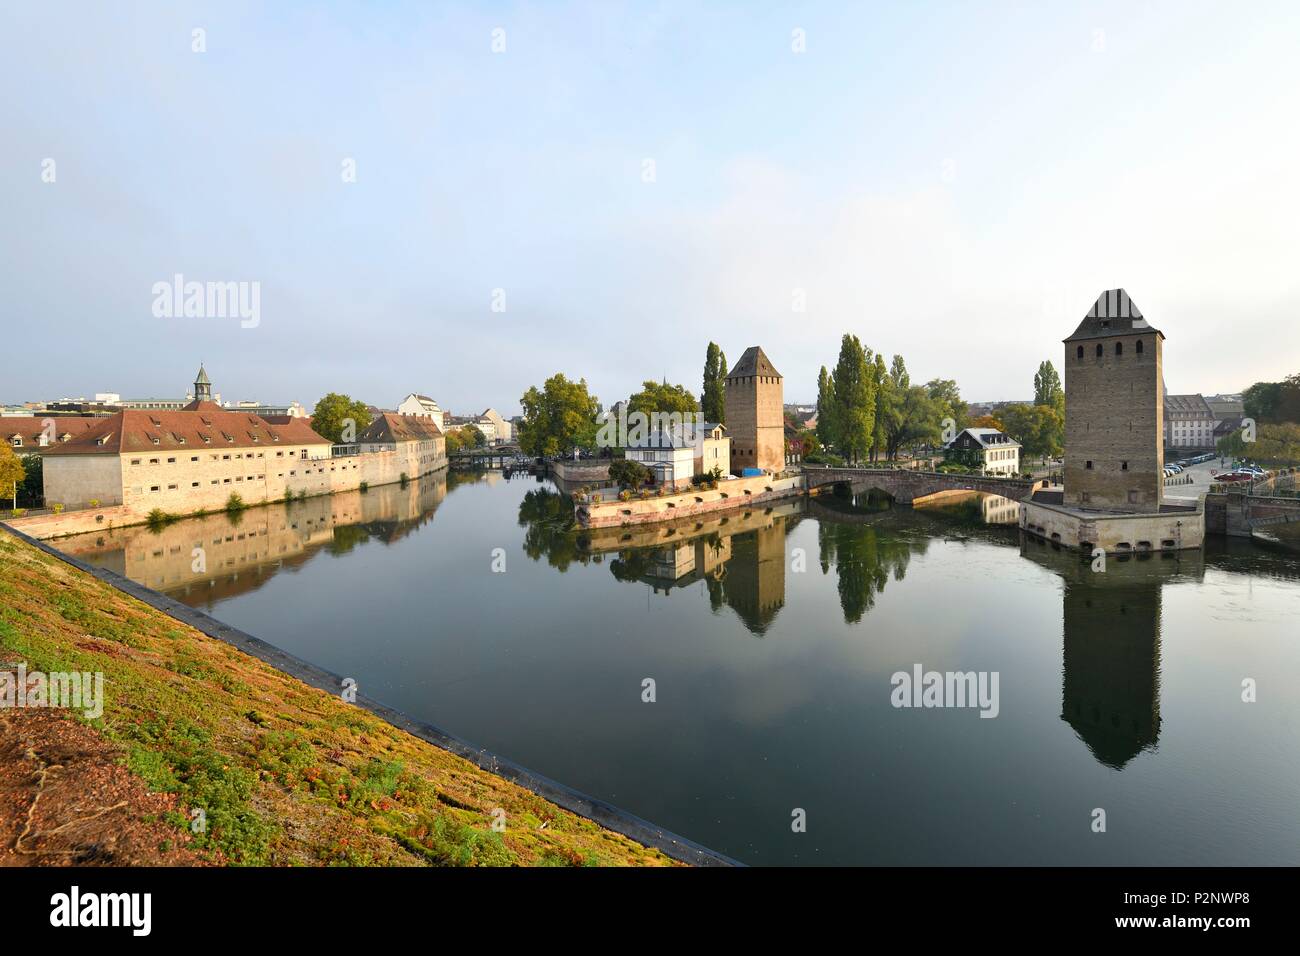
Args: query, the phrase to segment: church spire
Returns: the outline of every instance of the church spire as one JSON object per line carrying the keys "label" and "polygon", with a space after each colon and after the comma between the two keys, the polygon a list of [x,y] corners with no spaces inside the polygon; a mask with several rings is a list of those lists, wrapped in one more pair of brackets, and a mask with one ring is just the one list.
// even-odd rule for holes
{"label": "church spire", "polygon": [[211,382],[202,364],[202,362],[194,383],[194,402],[212,401],[212,393]]}

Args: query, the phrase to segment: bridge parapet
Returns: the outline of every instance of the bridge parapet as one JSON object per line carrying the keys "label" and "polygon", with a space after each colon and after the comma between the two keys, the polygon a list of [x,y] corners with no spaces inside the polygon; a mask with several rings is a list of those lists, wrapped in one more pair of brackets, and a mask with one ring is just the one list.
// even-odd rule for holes
{"label": "bridge parapet", "polygon": [[1023,500],[1031,496],[1033,492],[1047,486],[1047,481],[1012,477],[978,476],[919,470],[846,467],[814,467],[805,465],[804,472],[806,485],[810,493],[829,485],[845,483],[858,490],[879,489],[904,504],[944,492],[971,491],[1002,496],[1014,500]]}

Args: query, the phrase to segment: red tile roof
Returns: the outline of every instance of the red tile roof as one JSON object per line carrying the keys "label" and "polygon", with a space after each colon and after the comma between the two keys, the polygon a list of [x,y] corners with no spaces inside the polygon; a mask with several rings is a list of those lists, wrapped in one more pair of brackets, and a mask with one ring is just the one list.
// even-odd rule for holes
{"label": "red tile roof", "polygon": [[41,436],[45,429],[45,421],[53,422],[54,442],[60,442],[66,434],[71,440],[107,419],[103,416],[67,416],[41,415],[39,416],[17,416],[0,418],[0,437],[7,443],[12,444],[13,437],[17,435],[21,437],[23,450],[39,448]]}
{"label": "red tile roof", "polygon": [[109,417],[95,420],[95,424],[66,443],[47,449],[46,454],[82,455],[127,453],[140,451],[213,448],[282,447],[289,445],[331,444],[328,440],[314,432],[305,420],[300,419],[284,424],[271,424],[261,417],[247,412],[224,409],[212,402],[194,402],[180,411],[128,409]]}
{"label": "red tile roof", "polygon": [[445,437],[431,418],[390,413],[383,413],[374,419],[359,435],[357,442],[380,443],[402,441],[425,441]]}

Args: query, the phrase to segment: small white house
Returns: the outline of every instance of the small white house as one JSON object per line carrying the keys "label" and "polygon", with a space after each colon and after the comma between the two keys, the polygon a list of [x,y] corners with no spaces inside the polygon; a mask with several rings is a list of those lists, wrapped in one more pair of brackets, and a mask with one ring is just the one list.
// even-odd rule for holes
{"label": "small white house", "polygon": [[437,403],[430,397],[412,392],[397,406],[397,414],[432,419],[440,432],[444,431],[443,413]]}
{"label": "small white house", "polygon": [[1009,436],[993,428],[966,428],[946,447],[958,453],[954,457],[960,460],[974,458],[981,462],[985,472],[991,474],[1015,475],[1020,473],[1020,459],[1021,445]]}

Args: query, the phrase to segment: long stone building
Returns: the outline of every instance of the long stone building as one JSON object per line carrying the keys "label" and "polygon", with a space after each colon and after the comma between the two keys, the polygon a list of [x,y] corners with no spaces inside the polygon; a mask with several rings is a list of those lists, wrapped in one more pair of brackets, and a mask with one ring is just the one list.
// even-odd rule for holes
{"label": "long stone building", "polygon": [[212,401],[211,382],[200,367],[192,402],[179,411],[126,409],[44,451],[44,494],[47,505],[59,504],[68,510],[117,506],[132,514],[145,515],[156,509],[176,515],[223,508],[236,493],[245,505],[254,505],[299,495],[314,496],[419,477],[447,465],[442,435],[427,420],[383,415],[396,421],[364,451],[360,445],[336,446],[313,430],[308,420],[284,416],[271,421],[247,412],[225,409]]}
{"label": "long stone building", "polygon": [[746,468],[755,468],[774,474],[780,474],[785,468],[785,447],[783,405],[783,379],[759,346],[748,347],[725,378],[724,402],[727,434],[731,442],[731,473],[739,475]]}

